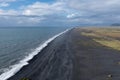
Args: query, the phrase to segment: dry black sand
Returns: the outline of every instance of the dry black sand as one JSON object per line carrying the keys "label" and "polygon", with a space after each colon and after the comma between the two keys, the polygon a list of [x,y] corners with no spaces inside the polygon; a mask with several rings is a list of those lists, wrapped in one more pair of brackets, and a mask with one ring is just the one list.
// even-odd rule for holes
{"label": "dry black sand", "polygon": [[83,31],[83,30],[75,28],[60,36],[54,40],[45,48],[37,55],[30,61],[29,60],[29,65],[28,65],[24,67],[15,75],[9,79],[7,80],[21,80],[21,78],[28,78],[28,80],[120,80],[120,64],[117,63],[120,62],[120,52],[118,51],[116,51],[110,48],[105,47],[93,41],[91,38],[83,36],[79,33]]}

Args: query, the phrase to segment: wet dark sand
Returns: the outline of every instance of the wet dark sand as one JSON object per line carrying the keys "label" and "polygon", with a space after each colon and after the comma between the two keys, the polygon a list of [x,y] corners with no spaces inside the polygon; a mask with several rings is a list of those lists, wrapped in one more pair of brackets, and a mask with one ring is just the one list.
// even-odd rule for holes
{"label": "wet dark sand", "polygon": [[93,41],[90,37],[86,37],[81,35],[80,32],[84,31],[83,30],[75,28],[60,36],[53,41],[37,55],[30,61],[29,60],[29,65],[28,65],[24,67],[15,75],[9,79],[7,80],[21,80],[21,78],[27,78],[31,80],[120,80],[120,64],[117,63],[120,62],[120,52],[103,46]]}

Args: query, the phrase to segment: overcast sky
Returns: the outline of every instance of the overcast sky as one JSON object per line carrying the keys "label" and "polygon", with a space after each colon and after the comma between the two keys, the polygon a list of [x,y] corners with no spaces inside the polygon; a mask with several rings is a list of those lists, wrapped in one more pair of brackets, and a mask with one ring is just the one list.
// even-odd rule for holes
{"label": "overcast sky", "polygon": [[7,26],[69,26],[88,25],[108,25],[114,23],[119,23],[120,21],[120,0],[0,0],[0,27]]}

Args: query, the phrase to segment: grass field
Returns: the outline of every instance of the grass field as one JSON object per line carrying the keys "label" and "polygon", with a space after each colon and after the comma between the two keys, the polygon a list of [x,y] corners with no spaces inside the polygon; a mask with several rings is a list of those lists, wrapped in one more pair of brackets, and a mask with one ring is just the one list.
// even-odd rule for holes
{"label": "grass field", "polygon": [[86,28],[86,30],[85,28],[83,32],[81,32],[82,35],[90,37],[95,41],[107,47],[112,48],[116,50],[120,50],[120,28]]}

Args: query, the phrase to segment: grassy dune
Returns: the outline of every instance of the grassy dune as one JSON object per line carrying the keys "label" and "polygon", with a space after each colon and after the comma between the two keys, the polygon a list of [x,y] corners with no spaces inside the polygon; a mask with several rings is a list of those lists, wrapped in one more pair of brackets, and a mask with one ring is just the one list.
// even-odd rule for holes
{"label": "grassy dune", "polygon": [[107,47],[108,47],[112,48],[116,50],[120,50],[120,28],[86,28],[86,30],[85,28],[83,32],[81,32],[82,35],[90,37],[95,41]]}

